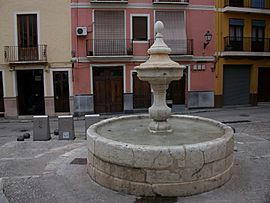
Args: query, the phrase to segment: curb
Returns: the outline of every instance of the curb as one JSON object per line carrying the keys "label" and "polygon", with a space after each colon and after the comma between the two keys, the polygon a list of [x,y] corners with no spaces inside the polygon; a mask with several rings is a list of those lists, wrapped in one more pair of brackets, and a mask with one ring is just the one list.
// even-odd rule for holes
{"label": "curb", "polygon": [[3,203],[9,203],[4,193],[3,188],[3,178],[0,178],[0,202]]}

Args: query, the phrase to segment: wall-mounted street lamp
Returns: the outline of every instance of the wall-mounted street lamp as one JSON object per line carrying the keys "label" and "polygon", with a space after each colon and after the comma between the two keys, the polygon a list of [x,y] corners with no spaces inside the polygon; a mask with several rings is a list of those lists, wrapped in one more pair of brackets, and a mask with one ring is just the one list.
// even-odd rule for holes
{"label": "wall-mounted street lamp", "polygon": [[211,31],[207,31],[204,36],[205,41],[204,44],[204,49],[205,49],[211,40],[212,38],[212,33],[209,32]]}

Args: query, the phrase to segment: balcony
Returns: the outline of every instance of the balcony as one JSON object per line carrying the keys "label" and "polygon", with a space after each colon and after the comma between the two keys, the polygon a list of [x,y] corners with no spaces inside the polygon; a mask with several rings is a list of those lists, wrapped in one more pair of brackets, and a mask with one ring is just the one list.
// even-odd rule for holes
{"label": "balcony", "polygon": [[[170,55],[193,55],[193,39],[188,39],[184,40],[178,39],[180,40],[164,40],[167,45],[171,48],[172,52],[171,51]],[[154,42],[153,38],[149,43],[149,48]]]}
{"label": "balcony", "polygon": [[47,62],[47,45],[39,45],[35,47],[29,47],[9,46],[5,46],[4,49],[4,53],[5,61],[9,63],[42,63]]}
{"label": "balcony", "polygon": [[189,0],[153,0],[153,3],[168,4],[189,4]]}
{"label": "balcony", "polygon": [[128,39],[88,39],[86,45],[87,57],[90,59],[94,59],[98,58],[105,57],[110,60],[114,58],[118,59],[122,58],[125,59],[133,56],[133,44],[132,40]]}
{"label": "balcony", "polygon": [[91,3],[128,3],[128,0],[90,0]]}
{"label": "balcony", "polygon": [[224,54],[228,56],[266,56],[270,55],[270,38],[262,38],[244,37],[225,37],[224,40]]}
{"label": "balcony", "polygon": [[246,0],[248,1],[240,0],[224,0],[224,5],[223,12],[238,12],[255,13],[259,13],[270,14],[270,1],[268,0]]}
{"label": "balcony", "polygon": [[[154,43],[154,40],[149,40],[148,43],[138,43],[132,40],[128,39],[89,39],[86,44],[87,56],[88,60],[95,60],[93,61],[102,60],[110,60],[108,61],[117,60],[123,60],[130,59],[136,56],[142,57],[143,56],[148,57],[147,49]],[[165,40],[166,44],[173,50],[170,55],[176,57],[186,55],[193,55],[193,40],[188,39],[186,40]]]}

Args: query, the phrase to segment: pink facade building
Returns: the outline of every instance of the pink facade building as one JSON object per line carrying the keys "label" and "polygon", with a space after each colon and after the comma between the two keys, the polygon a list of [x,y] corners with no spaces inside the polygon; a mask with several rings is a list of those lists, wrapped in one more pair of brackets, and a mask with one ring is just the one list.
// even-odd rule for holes
{"label": "pink facade building", "polygon": [[140,81],[137,77],[134,67],[145,61],[148,57],[147,50],[152,44],[154,40],[154,23],[159,20],[163,22],[165,26],[164,37],[167,44],[172,50],[171,55],[172,59],[186,66],[184,77],[180,80],[171,83],[167,92],[167,102],[175,112],[187,108],[202,108],[214,106],[214,73],[215,61],[214,57],[215,43],[213,38],[208,44],[205,40],[207,32],[214,35],[215,12],[214,0],[99,0],[72,0],[72,44],[73,66],[74,98],[74,113],[79,115],[87,113],[130,112],[148,108],[151,104],[151,89],[147,83]]}

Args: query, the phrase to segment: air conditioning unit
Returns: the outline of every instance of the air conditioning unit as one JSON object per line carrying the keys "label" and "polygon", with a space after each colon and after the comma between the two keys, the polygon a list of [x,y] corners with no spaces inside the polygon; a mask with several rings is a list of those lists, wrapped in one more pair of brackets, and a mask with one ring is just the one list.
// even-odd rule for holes
{"label": "air conditioning unit", "polygon": [[87,27],[77,27],[76,30],[76,35],[79,36],[87,36]]}

